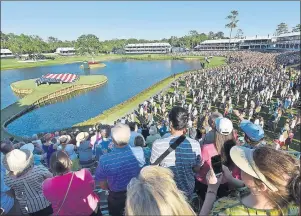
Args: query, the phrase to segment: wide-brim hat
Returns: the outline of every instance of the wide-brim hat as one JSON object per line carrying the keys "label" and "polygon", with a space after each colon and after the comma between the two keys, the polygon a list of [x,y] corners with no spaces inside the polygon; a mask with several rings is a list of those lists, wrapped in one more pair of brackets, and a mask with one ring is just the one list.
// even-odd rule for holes
{"label": "wide-brim hat", "polygon": [[233,146],[230,151],[230,156],[233,162],[243,171],[253,177],[262,181],[268,188],[274,192],[278,191],[278,190],[272,183],[268,181],[261,171],[259,169],[255,163],[253,156],[254,151],[256,151],[256,149],[252,149],[240,146]]}
{"label": "wide-brim hat", "polygon": [[71,140],[71,136],[69,135],[63,135],[59,137],[59,140],[61,144],[68,144]]}
{"label": "wide-brim hat", "polygon": [[7,153],[3,159],[3,164],[7,170],[12,172],[15,173],[20,173],[32,165],[34,161],[33,160],[33,154],[30,150],[26,149],[21,150],[17,149],[15,149],[8,153]]}
{"label": "wide-brim hat", "polygon": [[87,132],[81,132],[76,136],[76,141],[78,146],[81,142],[82,142],[88,139],[89,137],[89,133]]}
{"label": "wide-brim hat", "polygon": [[32,152],[34,151],[34,145],[32,143],[28,143],[24,145],[19,149],[21,150],[25,150],[26,149]]}

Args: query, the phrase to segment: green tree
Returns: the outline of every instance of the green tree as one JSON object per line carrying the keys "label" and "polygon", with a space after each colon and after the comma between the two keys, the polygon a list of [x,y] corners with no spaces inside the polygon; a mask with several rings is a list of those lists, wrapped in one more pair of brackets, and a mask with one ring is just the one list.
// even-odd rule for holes
{"label": "green tree", "polygon": [[292,30],[292,32],[300,32],[301,31],[301,27],[300,24],[297,24]]}
{"label": "green tree", "polygon": [[84,55],[84,54],[88,54],[93,56],[99,54],[101,50],[101,45],[99,40],[98,37],[92,34],[87,34],[89,35],[81,35],[77,40],[75,44],[75,47],[79,54]]}
{"label": "green tree", "polygon": [[8,41],[9,37],[1,31],[1,48],[3,49],[7,49],[8,47]]}
{"label": "green tree", "polygon": [[236,34],[235,38],[239,39],[243,38],[244,33],[243,33],[242,29],[238,29]]}
{"label": "green tree", "polygon": [[226,19],[229,20],[229,23],[225,25],[225,27],[230,29],[229,47],[230,50],[230,46],[232,34],[233,28],[234,30],[237,26],[237,24],[239,20],[237,19],[238,15],[239,14],[237,10],[232,10],[234,11],[231,11],[230,15],[227,16]]}
{"label": "green tree", "polygon": [[276,36],[278,36],[285,33],[288,33],[288,25],[287,24],[282,22],[283,23],[280,23],[277,27],[276,32]]}
{"label": "green tree", "polygon": [[223,39],[224,37],[224,33],[221,31],[220,31],[216,33],[215,36],[217,39]]}
{"label": "green tree", "polygon": [[215,35],[213,31],[210,31],[208,34],[208,39],[214,39]]}

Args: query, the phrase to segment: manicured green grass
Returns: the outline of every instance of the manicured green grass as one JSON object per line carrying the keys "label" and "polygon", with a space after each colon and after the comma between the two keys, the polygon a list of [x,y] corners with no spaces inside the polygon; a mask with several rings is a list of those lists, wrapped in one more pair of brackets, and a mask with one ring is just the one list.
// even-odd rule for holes
{"label": "manicured green grass", "polygon": [[61,84],[59,83],[47,85],[48,84],[44,84],[37,86],[35,84],[35,79],[24,80],[13,83],[12,84],[15,88],[20,89],[32,89],[33,91],[32,93],[19,100],[19,104],[22,106],[26,105],[30,105],[34,102],[40,98],[41,98],[56,91],[69,87],[73,85],[92,85],[105,82],[107,79],[107,77],[103,75],[91,75],[87,76],[80,76],[80,79],[76,81],[73,83],[65,83]]}
{"label": "manicured green grass", "polygon": [[[1,71],[5,70],[23,68],[27,68],[45,66],[63,64],[67,64],[77,62],[87,61],[91,61],[93,57],[89,56],[71,56],[65,57],[61,56],[57,56],[56,58],[55,56],[55,60],[51,60],[39,62],[29,63],[24,62],[20,62],[19,63],[17,59],[1,59]],[[119,56],[115,55],[103,55],[94,57],[95,62],[96,61],[102,61],[120,58]]]}
{"label": "manicured green grass", "polygon": [[[95,124],[100,122],[104,124],[111,124],[117,119],[132,111],[140,104],[162,90],[170,85],[174,80],[173,76],[171,76],[155,84],[149,88],[143,91],[137,95],[130,99],[107,110],[95,117],[83,122],[74,125],[74,127],[83,126],[95,125]],[[223,64],[225,64],[225,58],[221,57],[214,57],[211,61],[208,67],[214,67],[219,66]],[[176,78],[178,78],[184,74],[178,74],[177,73]]]}
{"label": "manicured green grass", "polygon": [[[24,62],[20,62],[19,63],[17,59],[1,59],[1,71],[5,70],[23,68],[39,67],[44,66],[63,64],[68,64],[76,62],[89,61],[93,60],[91,56],[67,56],[65,57],[61,56],[57,56],[56,55],[55,60],[51,60],[39,62],[29,63]],[[198,60],[202,60],[205,58],[201,56],[176,56],[178,57],[167,55],[158,54],[154,54],[148,55],[150,54],[136,55],[120,55],[108,54],[110,55],[105,55],[95,56],[94,59],[96,61],[103,61],[117,59],[122,59],[145,60],[194,60],[192,59]],[[214,57],[216,58],[213,62],[209,63],[213,65],[218,62],[218,59],[223,62],[223,57]]]}

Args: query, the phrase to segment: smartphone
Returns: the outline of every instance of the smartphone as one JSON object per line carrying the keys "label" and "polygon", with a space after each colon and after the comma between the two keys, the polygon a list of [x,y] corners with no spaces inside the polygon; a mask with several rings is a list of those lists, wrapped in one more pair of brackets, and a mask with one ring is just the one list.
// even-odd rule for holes
{"label": "smartphone", "polygon": [[222,172],[222,168],[221,155],[217,155],[212,157],[211,158],[211,164],[214,172],[216,176],[219,176]]}

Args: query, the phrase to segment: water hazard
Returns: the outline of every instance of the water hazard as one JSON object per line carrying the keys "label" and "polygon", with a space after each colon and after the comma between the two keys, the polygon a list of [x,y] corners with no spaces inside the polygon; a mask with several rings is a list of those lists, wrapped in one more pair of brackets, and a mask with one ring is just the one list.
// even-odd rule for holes
{"label": "water hazard", "polygon": [[24,135],[31,135],[35,133],[58,130],[64,128],[70,127],[75,124],[86,120],[99,114],[105,110],[124,101],[142,91],[157,82],[173,74],[188,70],[196,69],[200,67],[200,63],[196,61],[168,60],[158,61],[114,60],[114,61],[103,62],[108,66],[104,68],[93,69],[85,71],[79,68],[80,63],[33,68],[1,71],[1,109],[15,102],[19,99],[11,90],[9,85],[13,82],[25,79],[37,78],[48,73],[73,73],[82,75],[105,74],[108,78],[108,83],[101,87],[90,91],[84,92],[73,97],[63,100],[59,100],[55,103],[37,109],[25,115],[8,125],[8,131],[19,136]]}

